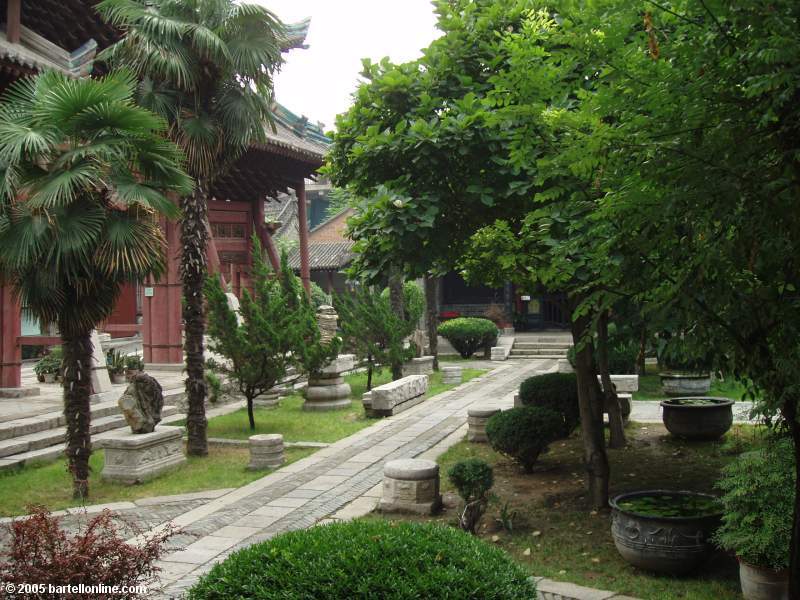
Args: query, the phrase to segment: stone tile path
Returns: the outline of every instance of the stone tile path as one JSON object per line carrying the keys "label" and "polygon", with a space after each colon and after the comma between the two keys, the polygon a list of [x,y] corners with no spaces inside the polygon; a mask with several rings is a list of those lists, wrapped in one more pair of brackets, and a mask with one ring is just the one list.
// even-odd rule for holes
{"label": "stone tile path", "polygon": [[524,363],[502,363],[489,373],[433,398],[397,416],[385,419],[306,458],[256,481],[171,518],[172,523],[182,528],[182,534],[171,541],[174,551],[165,556],[159,565],[163,569],[161,575],[162,597],[177,598],[204,573],[235,550],[272,537],[282,532],[308,527],[333,517],[341,518],[369,511],[379,496],[383,465],[389,459],[418,457],[447,438],[452,444],[462,437],[468,408],[473,405],[491,405],[506,408],[513,404],[513,396],[522,380],[534,374],[554,370],[557,362],[532,360]]}

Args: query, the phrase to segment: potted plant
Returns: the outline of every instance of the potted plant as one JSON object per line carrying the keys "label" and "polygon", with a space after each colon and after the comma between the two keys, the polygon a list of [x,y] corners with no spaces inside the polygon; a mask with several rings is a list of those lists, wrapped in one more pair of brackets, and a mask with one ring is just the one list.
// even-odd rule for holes
{"label": "potted plant", "polygon": [[127,381],[131,381],[134,376],[144,371],[144,362],[142,357],[137,354],[133,354],[125,357],[124,361],[125,363],[125,375]]}
{"label": "potted plant", "polygon": [[111,382],[111,383],[116,384],[125,383],[125,356],[118,350],[109,350],[106,356],[107,360],[107,366]]}
{"label": "potted plant", "polygon": [[624,559],[635,567],[650,571],[672,574],[688,573],[701,565],[708,557],[713,549],[712,536],[719,525],[722,512],[719,500],[712,495],[688,491],[648,490],[622,494],[609,501],[612,509],[612,535],[617,550]]}
{"label": "potted plant", "polygon": [[712,440],[719,439],[729,430],[733,422],[733,415],[732,408],[734,401],[730,399],[702,396],[690,396],[679,398],[671,398],[661,402],[663,423],[669,432],[674,436],[689,440]]}
{"label": "potted plant", "polygon": [[692,396],[706,396],[710,390],[711,380],[710,370],[711,360],[707,353],[698,350],[684,334],[663,337],[659,342],[658,359],[662,389],[667,396],[677,397]]}
{"label": "potted plant", "polygon": [[34,367],[34,372],[36,373],[38,381],[45,383],[55,383],[61,368],[61,357],[52,351],[39,360]]}
{"label": "potted plant", "polygon": [[735,553],[740,563],[740,581],[744,597],[748,600],[788,600],[790,546],[795,489],[795,466],[791,439],[781,439],[770,443],[763,449],[743,454],[723,470],[723,475],[717,486],[723,493],[721,500],[723,508],[722,524],[714,537],[715,542],[722,548]]}

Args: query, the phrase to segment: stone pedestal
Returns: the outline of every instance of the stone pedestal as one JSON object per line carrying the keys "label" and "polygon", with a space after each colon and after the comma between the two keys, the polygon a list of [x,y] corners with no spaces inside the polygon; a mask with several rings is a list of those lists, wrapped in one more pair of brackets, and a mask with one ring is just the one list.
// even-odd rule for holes
{"label": "stone pedestal", "polygon": [[380,507],[383,512],[406,512],[427,515],[433,514],[440,508],[442,500],[439,490],[439,465],[431,460],[413,459],[402,459],[388,462],[384,465],[383,493]]}
{"label": "stone pedestal", "polygon": [[289,385],[283,384],[278,384],[265,393],[255,398],[253,402],[255,407],[266,408],[275,408],[279,405],[280,399],[291,394],[293,391]]}
{"label": "stone pedestal", "polygon": [[346,372],[352,370],[355,364],[355,356],[350,354],[339,356],[327,366],[318,374],[310,378],[305,393],[305,401],[303,405],[304,410],[320,411],[333,410],[348,407],[352,403],[349,397],[351,390],[349,384],[345,383],[342,375]]}
{"label": "stone pedestal", "polygon": [[103,350],[100,336],[96,330],[93,330],[91,334],[91,341],[93,348],[91,363],[91,370],[90,374],[91,382],[92,394],[101,394],[112,390],[111,383],[108,371],[105,354]]}
{"label": "stone pedestal", "polygon": [[164,472],[185,462],[181,427],[157,427],[152,433],[135,434],[127,430],[114,431],[108,435],[103,444],[105,459],[104,467],[100,477],[104,480],[128,484],[140,483],[152,479]]}
{"label": "stone pedestal", "polygon": [[260,470],[270,468],[275,468],[281,465],[285,462],[284,451],[283,436],[279,434],[260,434],[260,435],[249,436],[250,462],[247,469],[254,470]]}
{"label": "stone pedestal", "polygon": [[467,440],[470,442],[483,443],[487,443],[488,439],[486,435],[486,424],[489,418],[495,414],[499,413],[500,409],[493,407],[487,407],[483,408],[472,408],[468,409],[468,425]]}
{"label": "stone pedestal", "polygon": [[516,408],[522,407],[523,405],[520,397],[519,394],[515,394],[513,400],[513,407]]}
{"label": "stone pedestal", "polygon": [[456,366],[451,366],[449,367],[443,367],[441,368],[443,384],[448,385],[459,385],[462,381],[462,367]]}
{"label": "stone pedestal", "polygon": [[491,347],[490,354],[490,360],[495,361],[505,361],[508,355],[507,348],[502,346]]}
{"label": "stone pedestal", "polygon": [[433,364],[434,356],[423,356],[418,358],[413,358],[408,362],[403,365],[403,376],[414,375],[428,375],[433,373]]}

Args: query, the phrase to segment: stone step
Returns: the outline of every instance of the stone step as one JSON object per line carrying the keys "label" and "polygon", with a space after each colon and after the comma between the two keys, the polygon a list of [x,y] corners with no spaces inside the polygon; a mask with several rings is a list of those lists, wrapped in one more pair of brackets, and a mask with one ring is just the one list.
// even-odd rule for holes
{"label": "stone step", "polygon": [[[31,417],[9,421],[0,424],[0,441],[8,440],[65,426],[66,422],[62,411],[54,411]],[[120,413],[116,400],[102,402],[91,405],[91,416],[93,420]]]}
{"label": "stone step", "polygon": [[572,347],[572,344],[563,342],[536,342],[524,341],[526,342],[515,341],[513,348],[526,349],[562,349],[567,350]]}
{"label": "stone step", "polygon": [[507,359],[515,359],[538,360],[559,360],[565,358],[563,355],[541,355],[519,354],[514,354],[512,350],[512,352]]}
{"label": "stone step", "polygon": [[[66,427],[59,427],[21,436],[0,442],[0,458],[8,458],[18,454],[44,449],[63,444],[66,433]],[[126,426],[124,416],[118,413],[97,418],[93,416],[90,429],[92,436],[111,430]],[[171,416],[177,412],[177,408],[173,406],[165,406],[162,410],[162,417]]]}
{"label": "stone step", "polygon": [[510,354],[519,355],[537,356],[540,355],[550,355],[566,357],[568,353],[567,349],[549,348],[543,348],[528,349],[524,348],[522,349],[513,347]]}

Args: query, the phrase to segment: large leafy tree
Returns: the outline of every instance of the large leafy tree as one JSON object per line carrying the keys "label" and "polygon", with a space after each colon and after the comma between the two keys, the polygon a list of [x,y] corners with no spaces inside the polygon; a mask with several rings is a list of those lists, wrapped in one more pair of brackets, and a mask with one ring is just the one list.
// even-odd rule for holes
{"label": "large leafy tree", "polygon": [[112,65],[129,65],[141,79],[139,101],[168,120],[170,137],[183,148],[187,158],[187,169],[195,181],[194,193],[181,197],[181,259],[180,272],[183,284],[183,317],[185,329],[188,452],[193,455],[207,455],[203,342],[205,327],[203,287],[207,272],[206,255],[208,237],[207,200],[213,184],[252,143],[263,140],[271,123],[270,109],[274,73],[281,63],[282,24],[270,11],[256,4],[237,4],[232,0],[102,0],[97,7],[106,20],[126,32],[122,40],[105,51],[104,56]]}
{"label": "large leafy tree", "polygon": [[12,86],[0,102],[0,275],[11,285],[25,306],[44,324],[56,324],[63,342],[64,406],[67,429],[67,453],[76,498],[87,497],[90,453],[90,373],[93,349],[90,339],[92,329],[110,315],[123,283],[139,282],[162,271],[164,265],[163,238],[157,222],[158,213],[176,216],[175,205],[164,196],[165,192],[188,193],[192,182],[181,169],[182,156],[178,148],[163,137],[167,125],[161,118],[134,103],[136,80],[130,73],[111,74],[100,80],[74,80],[53,71],[32,79],[24,79]]}

